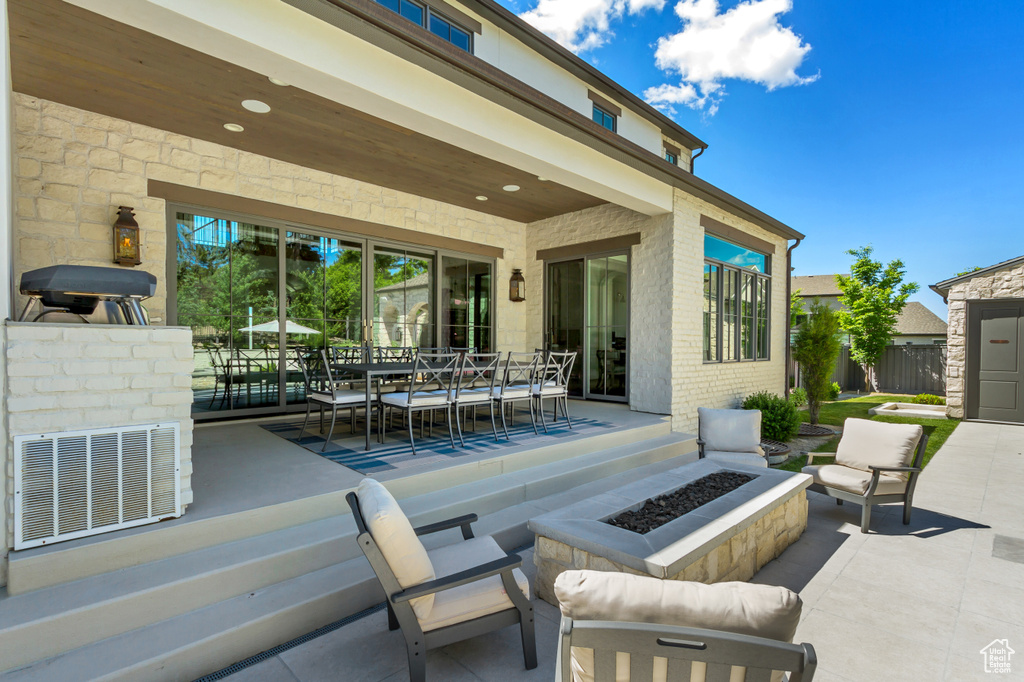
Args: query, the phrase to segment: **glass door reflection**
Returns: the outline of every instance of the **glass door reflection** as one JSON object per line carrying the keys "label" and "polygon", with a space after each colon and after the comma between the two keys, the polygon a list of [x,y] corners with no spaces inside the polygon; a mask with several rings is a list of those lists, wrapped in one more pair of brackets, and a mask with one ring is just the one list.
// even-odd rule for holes
{"label": "glass door reflection", "polygon": [[585,263],[583,259],[548,263],[546,268],[547,318],[547,331],[546,348],[553,351],[574,351],[578,353],[569,378],[569,395],[584,397],[584,384],[583,380],[585,359],[584,344],[585,309],[584,270]]}
{"label": "glass door reflection", "polygon": [[372,294],[372,318],[370,322],[371,341],[373,346],[403,348],[434,347],[433,303],[434,293],[434,256],[397,248],[374,245],[373,249]]}
{"label": "glass door reflection", "polygon": [[295,360],[296,352],[304,350],[328,350],[332,347],[358,346],[363,344],[363,249],[361,244],[297,231],[289,231],[286,238],[285,263],[286,317],[282,381],[287,405],[305,401],[303,378]]}
{"label": "glass door reflection", "polygon": [[569,394],[585,398],[624,402],[628,400],[629,266],[628,254],[620,253],[547,263],[545,283],[546,295],[546,348],[556,351],[576,351],[578,355],[569,384]]}

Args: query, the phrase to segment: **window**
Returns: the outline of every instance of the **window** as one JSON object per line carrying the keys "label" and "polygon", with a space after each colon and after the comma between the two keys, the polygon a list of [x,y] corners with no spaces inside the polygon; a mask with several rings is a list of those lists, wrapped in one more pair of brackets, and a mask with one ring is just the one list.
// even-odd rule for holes
{"label": "window", "polygon": [[771,283],[769,275],[770,258],[765,255],[706,234],[703,292],[703,353],[705,362],[768,360],[770,355],[770,293]]}
{"label": "window", "polygon": [[380,4],[397,13],[416,24],[426,29],[457,47],[466,51],[472,53],[472,32],[461,27],[447,18],[435,12],[433,8],[408,0],[375,0]]}
{"label": "window", "polygon": [[665,160],[674,165],[678,165],[678,156],[674,153],[670,151],[665,151]]}
{"label": "window", "polygon": [[613,132],[616,132],[616,116],[594,103],[593,110],[593,120],[604,127]]}

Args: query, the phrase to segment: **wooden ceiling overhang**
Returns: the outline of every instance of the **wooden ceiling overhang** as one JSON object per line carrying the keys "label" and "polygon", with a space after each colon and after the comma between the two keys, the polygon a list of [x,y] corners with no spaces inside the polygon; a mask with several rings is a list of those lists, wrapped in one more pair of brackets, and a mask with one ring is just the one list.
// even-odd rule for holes
{"label": "wooden ceiling overhang", "polygon": [[[8,0],[13,90],[24,94],[374,184],[521,222],[530,222],[599,205],[603,200],[554,182],[542,182],[529,173],[293,87],[276,87],[263,75],[58,0]],[[241,100],[258,99],[272,106],[269,114],[255,114],[240,108]],[[231,121],[245,126],[243,133],[231,133],[222,126]],[[503,192],[505,185],[520,185],[519,192]],[[477,201],[476,196],[488,196],[487,202]]]}

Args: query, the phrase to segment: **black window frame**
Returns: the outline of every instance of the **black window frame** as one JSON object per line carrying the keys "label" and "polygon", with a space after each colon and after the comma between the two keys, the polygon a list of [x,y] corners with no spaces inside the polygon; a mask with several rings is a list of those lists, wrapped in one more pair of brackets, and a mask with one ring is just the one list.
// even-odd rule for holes
{"label": "black window frame", "polygon": [[[376,3],[392,11],[429,32],[433,35],[445,40],[457,48],[466,50],[469,54],[474,54],[475,42],[475,36],[474,31],[468,28],[426,3],[413,0],[397,0],[399,9],[397,11],[383,0],[375,0]],[[419,23],[402,14],[403,3],[417,6],[422,9],[423,22]],[[467,36],[467,48],[451,40],[452,28],[456,29]],[[431,28],[432,20],[442,22],[448,26],[448,37],[442,35]]]}
{"label": "black window frame", "polygon": [[665,155],[665,160],[674,165],[678,165],[678,155],[673,152],[666,150]]}
{"label": "black window frame", "polygon": [[[760,362],[771,361],[772,307],[771,256],[742,245],[734,245],[765,256],[767,272],[760,272],[756,269],[740,267],[714,258],[704,258],[702,272],[715,279],[712,285],[706,286],[702,283],[702,301],[708,301],[708,288],[714,290],[714,311],[702,313],[702,364],[721,364],[743,362]],[[732,349],[725,348],[726,316],[731,318],[735,326],[732,335]],[[744,357],[745,349],[743,327],[746,320],[750,320],[749,348],[751,357]],[[727,315],[725,295],[727,277],[732,281],[731,313]],[[749,281],[750,301],[743,302],[744,281]],[[714,348],[710,343],[708,324],[714,324]],[[750,314],[745,314],[744,303],[750,307]],[[715,239],[732,244],[734,243],[716,236]]]}
{"label": "black window frame", "polygon": [[[593,107],[592,120],[598,124],[614,133],[617,133],[617,116],[603,107],[596,103],[593,103]],[[597,121],[597,114],[600,113],[602,117],[601,121]],[[610,126],[604,122],[605,119],[610,120],[611,124]]]}

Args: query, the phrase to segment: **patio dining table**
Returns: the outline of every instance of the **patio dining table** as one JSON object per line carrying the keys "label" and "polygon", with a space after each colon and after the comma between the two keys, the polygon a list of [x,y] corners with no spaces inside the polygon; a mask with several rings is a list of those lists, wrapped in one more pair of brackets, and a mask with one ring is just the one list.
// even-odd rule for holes
{"label": "patio dining table", "polygon": [[[372,379],[386,376],[405,375],[411,376],[415,370],[416,362],[373,362],[371,363],[334,363],[330,365],[332,372],[353,374],[363,377],[365,385],[365,403],[366,425],[365,450],[371,450],[371,422],[370,417],[372,406]],[[441,363],[427,363],[426,367],[437,370],[443,369],[445,365]],[[467,361],[467,366],[477,367],[472,361]]]}

